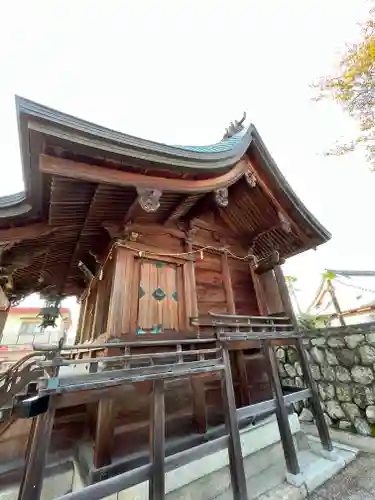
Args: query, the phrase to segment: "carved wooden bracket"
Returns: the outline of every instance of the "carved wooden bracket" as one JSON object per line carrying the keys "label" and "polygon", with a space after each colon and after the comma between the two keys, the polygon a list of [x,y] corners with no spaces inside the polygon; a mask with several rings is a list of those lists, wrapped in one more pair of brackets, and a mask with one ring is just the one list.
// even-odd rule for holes
{"label": "carved wooden bracket", "polygon": [[142,209],[148,213],[153,213],[157,211],[160,206],[160,199],[162,195],[161,191],[157,189],[143,188],[137,188],[138,201]]}
{"label": "carved wooden bracket", "polygon": [[217,189],[214,193],[214,197],[216,202],[219,207],[227,207],[229,202],[228,195],[228,188],[224,187],[224,188]]}
{"label": "carved wooden bracket", "polygon": [[246,172],[244,176],[246,181],[248,185],[252,188],[256,187],[257,183],[257,179],[255,173],[250,170],[247,172]]}
{"label": "carved wooden bracket", "polygon": [[254,269],[256,274],[262,274],[271,270],[276,266],[279,265],[283,264],[285,261],[280,255],[278,251],[273,251],[270,255],[258,261]]}
{"label": "carved wooden bracket", "polygon": [[281,226],[281,227],[286,233],[290,234],[292,231],[290,220],[280,211],[279,210],[278,214]]}

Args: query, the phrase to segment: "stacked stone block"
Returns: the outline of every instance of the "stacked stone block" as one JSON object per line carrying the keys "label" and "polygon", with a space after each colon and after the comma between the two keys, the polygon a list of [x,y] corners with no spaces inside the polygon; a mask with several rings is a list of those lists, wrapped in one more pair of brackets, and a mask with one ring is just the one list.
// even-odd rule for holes
{"label": "stacked stone block", "polygon": [[[362,435],[375,436],[375,323],[368,324],[318,330],[309,333],[309,338],[303,339],[313,377],[317,384],[322,406],[328,423],[341,429],[352,430]],[[284,386],[299,388],[304,388],[301,366],[295,348],[290,346],[281,346],[276,349],[281,379]],[[308,405],[300,403],[295,406],[301,420],[312,421],[313,417]]]}

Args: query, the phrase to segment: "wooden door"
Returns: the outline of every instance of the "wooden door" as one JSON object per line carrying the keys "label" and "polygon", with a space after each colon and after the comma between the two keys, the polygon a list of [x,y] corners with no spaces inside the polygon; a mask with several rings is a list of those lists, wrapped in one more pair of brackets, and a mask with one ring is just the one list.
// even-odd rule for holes
{"label": "wooden door", "polygon": [[137,333],[142,333],[150,331],[153,333],[159,333],[166,329],[172,329],[177,330],[179,326],[178,321],[179,316],[178,311],[180,298],[177,294],[177,266],[166,262],[145,260],[141,263],[140,276],[139,297],[138,310]]}

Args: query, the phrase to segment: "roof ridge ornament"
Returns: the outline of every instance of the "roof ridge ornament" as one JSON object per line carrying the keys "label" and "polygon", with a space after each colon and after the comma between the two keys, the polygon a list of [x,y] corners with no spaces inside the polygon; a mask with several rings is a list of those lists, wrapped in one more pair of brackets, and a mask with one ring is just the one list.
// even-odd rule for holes
{"label": "roof ridge ornament", "polygon": [[245,129],[244,123],[246,119],[246,112],[245,110],[242,117],[239,121],[235,120],[234,122],[230,122],[230,124],[228,128],[227,128],[222,140],[224,140],[228,139],[241,132]]}

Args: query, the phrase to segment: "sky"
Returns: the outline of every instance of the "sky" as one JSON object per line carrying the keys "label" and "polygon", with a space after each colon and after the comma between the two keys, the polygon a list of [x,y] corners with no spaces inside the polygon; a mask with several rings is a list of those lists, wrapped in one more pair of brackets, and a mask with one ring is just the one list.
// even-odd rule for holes
{"label": "sky", "polygon": [[22,190],[22,179],[14,101],[17,94],[65,112],[126,133],[170,144],[211,144],[219,141],[230,121],[240,118],[245,109],[248,118],[257,128],[279,167],[300,198],[333,235],[332,240],[320,248],[289,260],[284,271],[297,277],[302,305],[307,305],[319,283],[324,268],[374,269],[374,231],[370,223],[375,206],[375,176],[360,153],[338,158],[327,158],[322,154],[340,137],[352,138],[357,126],[333,103],[317,103],[312,101],[313,92],[310,85],[317,77],[334,72],[346,43],[356,39],[359,31],[358,22],[365,19],[369,9],[369,2],[364,0],[246,0],[216,1],[206,0],[173,1],[133,0],[27,1],[13,0],[2,13],[0,32],[0,129],[1,169],[0,196]]}

